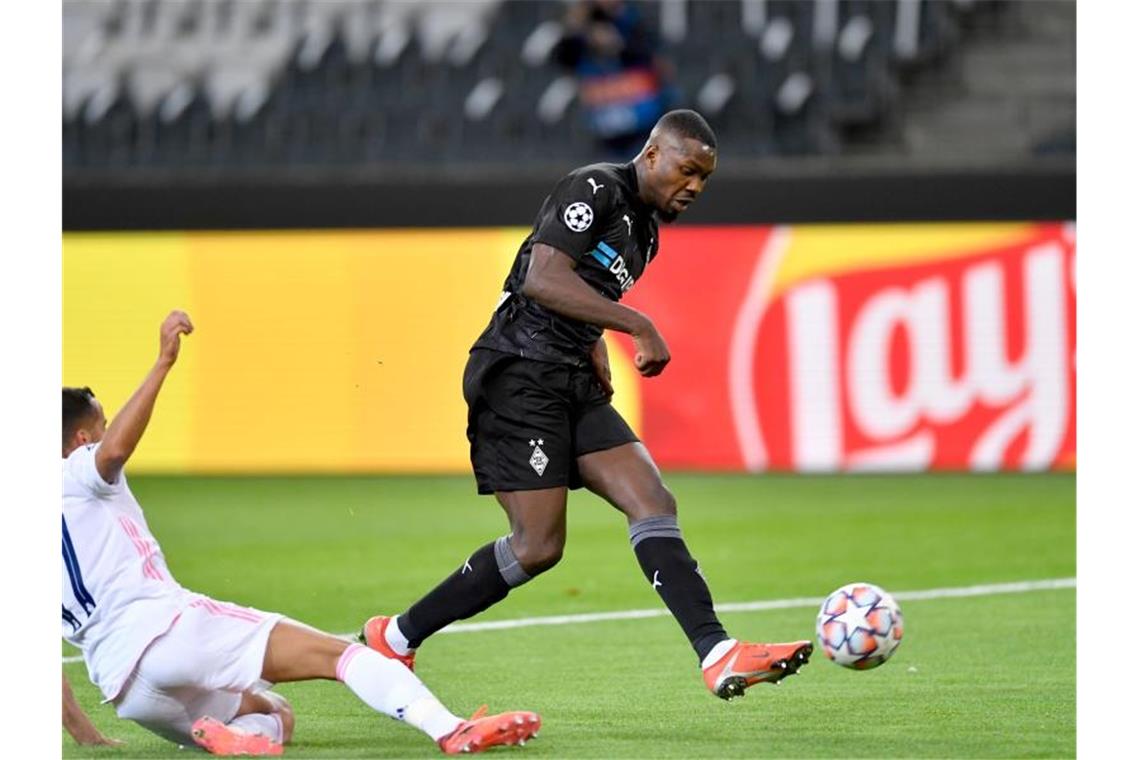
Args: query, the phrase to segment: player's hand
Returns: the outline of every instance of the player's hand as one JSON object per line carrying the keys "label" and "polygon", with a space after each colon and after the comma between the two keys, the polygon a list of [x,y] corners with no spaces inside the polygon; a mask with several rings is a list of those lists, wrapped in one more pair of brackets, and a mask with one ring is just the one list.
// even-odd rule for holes
{"label": "player's hand", "polygon": [[651,321],[646,319],[645,327],[631,334],[635,345],[634,366],[643,377],[652,377],[660,374],[671,359],[669,350],[664,340]]}
{"label": "player's hand", "polygon": [[610,365],[608,358],[608,352],[606,344],[603,338],[599,338],[595,344],[591,352],[591,360],[603,391],[607,398],[613,396],[614,391],[612,383],[612,375]]}
{"label": "player's hand", "polygon": [[168,315],[162,324],[160,330],[160,352],[159,361],[171,366],[177,359],[179,352],[181,335],[190,334],[194,329],[189,317],[185,312],[176,310]]}
{"label": "player's hand", "polygon": [[104,736],[100,733],[92,737],[82,740],[77,740],[77,743],[87,746],[110,746],[112,747],[125,746],[125,742],[120,740]]}

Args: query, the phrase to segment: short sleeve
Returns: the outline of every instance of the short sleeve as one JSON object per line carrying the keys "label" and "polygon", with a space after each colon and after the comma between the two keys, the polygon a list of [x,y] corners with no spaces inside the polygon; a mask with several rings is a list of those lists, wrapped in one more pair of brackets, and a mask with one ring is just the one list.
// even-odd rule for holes
{"label": "short sleeve", "polygon": [[116,483],[110,484],[103,480],[96,467],[95,456],[100,444],[96,443],[81,446],[75,449],[65,460],[65,468],[72,480],[86,490],[97,496],[109,496],[115,494],[121,489],[123,478],[121,474]]}
{"label": "short sleeve", "polygon": [[617,191],[612,180],[599,172],[575,171],[563,178],[554,188],[537,224],[533,242],[546,244],[564,252],[579,261],[592,250],[609,223]]}

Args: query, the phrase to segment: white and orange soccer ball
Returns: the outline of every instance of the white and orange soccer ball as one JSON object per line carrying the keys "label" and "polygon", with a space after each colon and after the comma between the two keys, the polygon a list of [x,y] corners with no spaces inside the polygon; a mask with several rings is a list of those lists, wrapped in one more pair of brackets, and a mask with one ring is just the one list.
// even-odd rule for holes
{"label": "white and orange soccer ball", "polygon": [[846,585],[831,593],[822,604],[817,619],[816,629],[818,641],[826,656],[834,662],[845,667],[862,670],[874,668],[886,662],[898,648],[903,636],[904,622],[900,608],[891,595],[872,583],[860,582]]}

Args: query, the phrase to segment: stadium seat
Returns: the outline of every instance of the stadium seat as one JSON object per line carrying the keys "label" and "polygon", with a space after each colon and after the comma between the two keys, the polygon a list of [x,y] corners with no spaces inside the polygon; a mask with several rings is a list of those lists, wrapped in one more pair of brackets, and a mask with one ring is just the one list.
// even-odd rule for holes
{"label": "stadium seat", "polygon": [[[567,4],[521,0],[324,0],[315,3],[296,0],[90,0],[64,3],[63,104],[65,170],[97,165],[158,166],[382,163],[387,161],[478,163],[522,155],[565,161],[596,155],[580,111],[574,80],[551,61]],[[891,125],[900,118],[900,101],[922,82],[914,73],[939,69],[987,15],[1000,13],[1005,4],[992,0],[643,0],[634,3],[676,71],[677,104],[701,109],[732,152],[747,156],[825,154],[843,150],[848,139],[891,139]]]}

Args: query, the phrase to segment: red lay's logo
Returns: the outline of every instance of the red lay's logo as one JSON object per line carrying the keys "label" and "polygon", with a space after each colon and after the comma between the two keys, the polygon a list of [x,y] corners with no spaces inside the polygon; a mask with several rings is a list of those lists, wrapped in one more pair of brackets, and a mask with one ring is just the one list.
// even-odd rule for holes
{"label": "red lay's logo", "polygon": [[[800,470],[1041,469],[1075,464],[1075,245],[1072,225],[1043,225],[926,225],[772,229],[742,258],[749,270],[737,268],[738,287],[729,288],[732,316],[697,305],[697,318],[678,322],[665,334],[678,364],[689,348],[701,357],[705,378],[682,366],[673,393],[650,391],[653,380],[643,381],[645,440],[664,466]],[[699,427],[711,426],[736,446],[716,448]],[[653,423],[658,417],[691,429],[666,431]],[[705,414],[686,414],[677,404],[692,406],[695,393]],[[663,273],[651,270],[634,293]],[[665,247],[670,258],[686,254]],[[686,323],[704,326],[696,335]]]}

